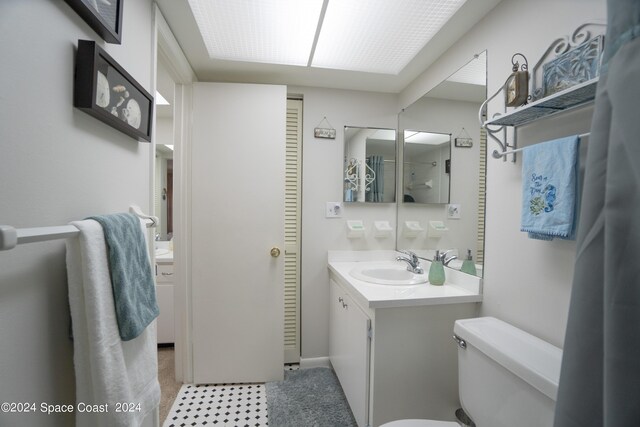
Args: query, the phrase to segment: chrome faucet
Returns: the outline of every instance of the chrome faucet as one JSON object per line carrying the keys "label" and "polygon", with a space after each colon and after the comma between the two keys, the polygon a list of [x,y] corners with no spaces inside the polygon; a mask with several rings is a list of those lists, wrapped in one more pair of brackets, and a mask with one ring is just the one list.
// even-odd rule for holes
{"label": "chrome faucet", "polygon": [[396,258],[397,261],[403,261],[408,263],[407,270],[415,274],[423,274],[424,272],[423,268],[420,265],[420,261],[417,255],[411,251],[399,250],[399,252],[404,253],[410,257],[398,256]]}
{"label": "chrome faucet", "polygon": [[448,266],[448,265],[450,262],[451,261],[458,258],[456,255],[452,255],[452,256],[447,258],[446,254],[447,255],[452,250],[448,250],[440,254],[440,260],[444,266]]}

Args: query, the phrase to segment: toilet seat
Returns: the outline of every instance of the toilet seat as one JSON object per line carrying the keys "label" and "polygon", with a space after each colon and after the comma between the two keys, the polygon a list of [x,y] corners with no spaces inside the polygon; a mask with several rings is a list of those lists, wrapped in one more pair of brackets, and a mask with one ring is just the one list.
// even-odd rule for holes
{"label": "toilet seat", "polygon": [[456,422],[446,421],[427,420],[421,419],[407,419],[405,420],[398,420],[389,422],[382,425],[379,427],[460,427],[460,424]]}

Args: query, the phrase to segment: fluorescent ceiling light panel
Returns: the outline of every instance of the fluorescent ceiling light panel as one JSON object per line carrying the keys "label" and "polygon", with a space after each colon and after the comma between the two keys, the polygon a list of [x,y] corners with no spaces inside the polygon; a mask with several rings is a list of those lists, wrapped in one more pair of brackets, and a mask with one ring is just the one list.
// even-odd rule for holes
{"label": "fluorescent ceiling light panel", "polygon": [[157,91],[156,90],[155,104],[158,105],[170,105],[170,103]]}
{"label": "fluorescent ceiling light panel", "polygon": [[447,81],[485,86],[486,84],[486,51],[484,51],[448,78]]}
{"label": "fluorescent ceiling light panel", "polygon": [[311,65],[316,67],[390,74],[398,74],[446,23],[465,2],[465,0],[329,0],[313,60]]}
{"label": "fluorescent ceiling light panel", "polygon": [[323,2],[322,0],[188,0],[210,57],[216,59],[307,66],[316,31]]}
{"label": "fluorescent ceiling light panel", "polygon": [[451,138],[450,135],[446,134],[433,133],[412,131],[404,131],[404,142],[411,144],[436,145],[444,144],[445,143],[450,142]]}
{"label": "fluorescent ceiling light panel", "polygon": [[395,130],[389,129],[378,129],[373,133],[374,134],[368,137],[368,138],[372,139],[394,141],[396,140]]}

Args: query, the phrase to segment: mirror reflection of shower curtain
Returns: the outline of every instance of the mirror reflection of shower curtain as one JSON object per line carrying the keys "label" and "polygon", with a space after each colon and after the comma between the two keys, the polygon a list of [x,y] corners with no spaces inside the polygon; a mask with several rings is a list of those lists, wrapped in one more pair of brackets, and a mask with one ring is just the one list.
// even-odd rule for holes
{"label": "mirror reflection of shower curtain", "polygon": [[384,194],[384,160],[383,156],[372,155],[367,158],[366,162],[369,167],[374,172],[375,176],[374,180],[370,183],[370,191],[367,192],[366,197],[366,201],[375,202],[382,202]]}

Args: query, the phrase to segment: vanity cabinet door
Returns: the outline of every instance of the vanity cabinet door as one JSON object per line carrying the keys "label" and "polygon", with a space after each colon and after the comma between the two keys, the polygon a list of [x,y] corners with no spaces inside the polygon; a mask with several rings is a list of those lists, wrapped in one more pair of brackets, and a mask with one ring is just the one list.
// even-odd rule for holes
{"label": "vanity cabinet door", "polygon": [[174,285],[171,283],[160,283],[156,285],[157,301],[160,313],[157,319],[157,340],[158,344],[163,344],[174,343]]}
{"label": "vanity cabinet door", "polygon": [[174,343],[174,288],[173,279],[174,269],[172,263],[156,263],[156,293],[159,310],[159,315],[157,319],[157,340],[158,344],[167,344]]}
{"label": "vanity cabinet door", "polygon": [[368,335],[371,323],[369,318],[353,301],[341,287],[331,280],[330,287],[330,359],[352,411],[358,425],[362,427],[366,426],[368,422],[369,382],[370,341]]}

